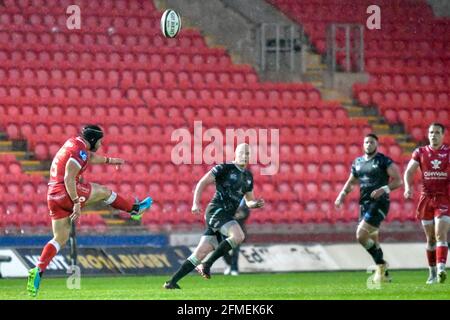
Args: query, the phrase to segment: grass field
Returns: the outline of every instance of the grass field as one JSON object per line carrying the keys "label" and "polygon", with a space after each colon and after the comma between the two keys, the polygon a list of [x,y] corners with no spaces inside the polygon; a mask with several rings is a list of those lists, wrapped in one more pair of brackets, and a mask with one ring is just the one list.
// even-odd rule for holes
{"label": "grass field", "polygon": [[57,299],[74,300],[97,299],[123,299],[176,300],[180,299],[187,300],[209,299],[222,300],[304,300],[339,299],[386,299],[390,300],[403,299],[450,299],[450,283],[431,285],[425,285],[427,270],[419,271],[392,271],[393,283],[383,284],[380,289],[367,289],[366,280],[369,275],[363,272],[315,272],[272,274],[243,274],[237,277],[215,275],[209,280],[205,280],[197,275],[188,276],[179,283],[183,290],[168,290],[162,289],[162,285],[168,276],[124,277],[86,277],[81,279],[81,290],[70,290],[66,288],[66,278],[61,278],[44,279],[41,285],[41,289],[37,298],[28,297],[25,291],[26,279],[0,279],[0,300],[11,299],[33,299],[46,300]]}

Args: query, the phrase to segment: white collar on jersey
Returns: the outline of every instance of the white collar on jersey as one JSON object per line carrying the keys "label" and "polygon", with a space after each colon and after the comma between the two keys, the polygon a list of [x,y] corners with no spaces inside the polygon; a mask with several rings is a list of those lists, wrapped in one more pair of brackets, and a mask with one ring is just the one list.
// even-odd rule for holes
{"label": "white collar on jersey", "polygon": [[244,169],[239,166],[234,162],[233,163],[237,169],[238,168],[241,172],[244,172],[246,170]]}
{"label": "white collar on jersey", "polygon": [[364,160],[367,161],[368,161],[374,158],[378,153],[379,152],[375,152],[375,154],[370,157],[367,157],[367,154],[364,154]]}
{"label": "white collar on jersey", "polygon": [[442,144],[441,147],[437,148],[439,149],[434,149],[431,145],[427,145],[428,151],[432,151],[434,152],[444,149],[444,144]]}

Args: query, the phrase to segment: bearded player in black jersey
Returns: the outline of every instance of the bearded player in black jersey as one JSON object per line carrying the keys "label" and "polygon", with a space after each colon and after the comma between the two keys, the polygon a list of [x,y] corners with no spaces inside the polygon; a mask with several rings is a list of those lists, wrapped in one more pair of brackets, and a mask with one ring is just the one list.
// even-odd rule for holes
{"label": "bearded player in black jersey", "polygon": [[[193,214],[198,214],[201,212],[200,201],[202,193],[206,186],[216,183],[216,191],[212,200],[206,208],[205,216],[206,230],[200,240],[199,244],[192,254],[181,266],[169,281],[165,282],[163,287],[167,289],[180,289],[178,281],[184,277],[197,267],[204,278],[210,279],[210,267],[215,261],[229,251],[238,246],[244,241],[245,236],[241,227],[234,217],[234,216],[243,197],[246,203],[249,208],[260,208],[264,206],[264,200],[260,199],[254,199],[253,190],[253,177],[251,172],[246,169],[249,162],[250,153],[248,144],[241,144],[236,147],[234,163],[224,164],[217,165],[204,176],[201,179],[198,183],[195,190],[192,209]],[[218,243],[217,239],[219,234],[225,235],[225,240]],[[202,263],[203,259],[212,252],[207,260]]]}
{"label": "bearded player in black jersey", "polygon": [[335,206],[339,209],[342,205],[347,194],[351,192],[355,184],[359,183],[360,187],[360,221],[356,233],[357,240],[368,252],[371,255],[377,266],[373,280],[375,282],[389,282],[390,280],[387,270],[387,266],[386,262],[383,258],[383,252],[380,246],[379,237],[379,228],[381,223],[385,218],[388,213],[390,201],[389,198],[389,193],[402,185],[402,181],[400,172],[393,160],[383,154],[377,152],[378,138],[375,134],[367,134],[364,140],[364,156],[359,157],[354,160],[349,178],[335,201]]}

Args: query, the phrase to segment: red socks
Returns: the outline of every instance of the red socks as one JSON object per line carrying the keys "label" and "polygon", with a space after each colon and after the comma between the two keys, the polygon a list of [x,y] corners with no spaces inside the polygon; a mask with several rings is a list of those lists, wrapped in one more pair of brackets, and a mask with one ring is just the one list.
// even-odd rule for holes
{"label": "red socks", "polygon": [[44,272],[51,261],[58,252],[60,249],[60,245],[53,239],[52,239],[45,245],[42,252],[38,262],[37,266],[40,270],[40,272]]}
{"label": "red socks", "polygon": [[427,248],[426,253],[427,253],[428,265],[431,267],[435,267],[436,265],[436,249],[434,248],[430,250],[431,249]]}
{"label": "red socks", "polygon": [[131,212],[133,208],[134,201],[130,201],[123,198],[121,196],[114,192],[112,192],[109,198],[105,200],[106,205],[111,205],[113,208],[121,210],[127,212]]}
{"label": "red socks", "polygon": [[448,250],[448,246],[447,242],[438,242],[437,244],[436,251],[436,255],[437,263],[442,263],[445,265],[447,260]]}

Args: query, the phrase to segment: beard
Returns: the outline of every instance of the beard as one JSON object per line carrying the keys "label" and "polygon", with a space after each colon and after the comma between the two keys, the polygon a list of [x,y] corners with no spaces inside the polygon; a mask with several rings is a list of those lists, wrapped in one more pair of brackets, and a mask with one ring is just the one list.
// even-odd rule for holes
{"label": "beard", "polygon": [[248,160],[247,162],[243,160],[239,161],[235,161],[235,164],[239,166],[244,168],[245,167],[248,165]]}
{"label": "beard", "polygon": [[377,152],[377,148],[375,148],[372,153],[371,151],[370,153],[366,151],[365,152],[366,155],[370,157],[371,156],[372,156]]}

